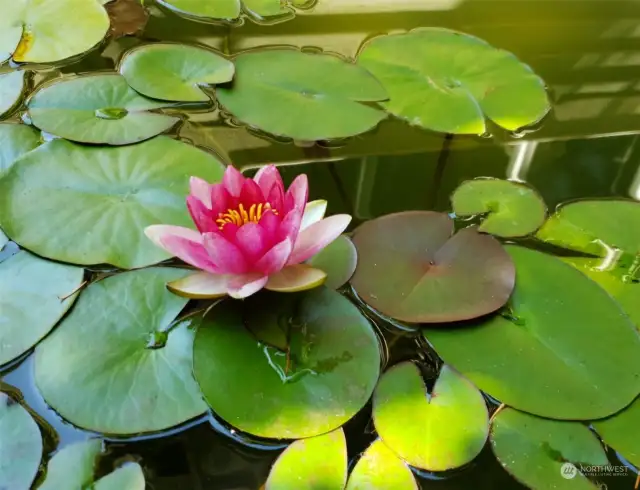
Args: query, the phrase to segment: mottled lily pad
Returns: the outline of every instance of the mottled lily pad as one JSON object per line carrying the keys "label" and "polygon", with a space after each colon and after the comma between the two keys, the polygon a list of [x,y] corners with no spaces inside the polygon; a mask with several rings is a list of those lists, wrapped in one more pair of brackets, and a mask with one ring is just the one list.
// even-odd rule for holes
{"label": "mottled lily pad", "polygon": [[27,410],[4,393],[0,393],[0,488],[13,489],[29,489],[38,471],[43,449],[42,441],[39,427]]}
{"label": "mottled lily pad", "polygon": [[41,259],[25,251],[21,251],[0,263],[0,366],[18,357],[31,348],[47,334],[75,301],[77,295],[73,295],[62,301],[60,300],[74,291],[82,283],[84,271],[80,268]]}
{"label": "mottled lily pad", "polygon": [[346,490],[420,490],[409,466],[403,461],[378,438],[371,444],[361,456],[349,477]]}
{"label": "mottled lily pad", "polygon": [[451,198],[452,208],[457,216],[464,217],[482,214],[487,214],[479,228],[480,231],[503,237],[520,237],[528,235],[534,232],[544,223],[546,216],[546,205],[538,193],[527,185],[512,181],[489,178],[483,178],[464,182],[454,192]]}
{"label": "mottled lily pad", "polygon": [[[216,414],[238,429],[257,436],[272,438],[304,438],[326,433],[344,424],[366,404],[372,393],[379,375],[380,355],[378,340],[372,327],[355,306],[337,292],[322,287],[305,293],[288,294],[262,293],[243,302],[225,301],[213,309],[198,330],[194,350],[194,372],[205,398]],[[278,336],[277,329],[283,330],[284,335]]]}
{"label": "mottled lily pad", "polygon": [[390,100],[381,104],[388,111],[414,125],[441,132],[457,134],[481,134],[486,132],[486,118],[509,130],[515,130],[537,123],[549,112],[550,106],[543,81],[511,53],[494,47],[480,39],[463,33],[441,28],[422,28],[407,33],[379,36],[365,43],[358,57],[358,64],[366,68],[380,80],[388,91]]}
{"label": "mottled lily pad", "polygon": [[20,245],[40,255],[60,261],[85,265],[107,263],[123,268],[138,268],[167,259],[169,255],[151,242],[144,234],[144,227],[154,224],[193,226],[184,202],[188,189],[190,176],[197,176],[209,182],[220,181],[224,168],[213,156],[190,145],[165,137],[158,137],[138,145],[109,148],[81,146],[62,140],[51,141],[30,152],[13,165],[0,181],[0,223],[7,234]]}
{"label": "mottled lily pad", "polygon": [[0,118],[11,112],[18,104],[22,95],[22,94],[26,87],[26,72],[22,71],[14,71],[6,73],[0,73]]}
{"label": "mottled lily pad", "polygon": [[489,415],[483,396],[473,384],[446,365],[442,369],[431,393],[427,394],[425,385],[417,366],[409,362],[404,362],[393,367],[383,374],[374,394],[373,419],[377,431],[384,443],[404,460],[413,466],[431,471],[444,471],[462,466],[473,460],[484,447],[489,432]]}
{"label": "mottled lily pad", "polygon": [[265,486],[265,490],[343,490],[347,479],[347,447],[344,433],[342,429],[337,429],[329,433],[293,442],[279,457],[273,465]]}
{"label": "mottled lily pad", "polygon": [[593,426],[605,443],[612,447],[637,468],[640,469],[640,440],[638,437],[637,428],[640,427],[640,398],[637,398],[630,406],[609,418],[602,420],[594,421]]}
{"label": "mottled lily pad", "polygon": [[0,173],[9,168],[17,158],[40,145],[41,141],[40,132],[27,125],[8,123],[0,123]]}
{"label": "mottled lily pad", "polygon": [[551,244],[573,250],[600,256],[608,255],[611,249],[616,248],[632,254],[640,254],[640,203],[628,200],[587,200],[573,202],[559,207],[555,214],[551,216],[537,233],[537,238]]}
{"label": "mottled lily pad", "polygon": [[424,211],[413,211],[389,215],[364,223],[354,232],[353,241],[358,252],[358,264],[351,283],[362,300],[385,315],[406,322],[449,322],[474,318],[493,312],[505,304],[514,287],[515,271],[512,261],[500,243],[491,236],[480,234],[473,228],[467,228],[453,235],[453,222],[446,214]]}
{"label": "mottled lily pad", "polygon": [[178,122],[179,118],[149,111],[165,107],[166,104],[145,98],[128,86],[126,79],[117,73],[70,76],[41,86],[32,96],[27,103],[29,115],[34,125],[51,134],[71,140],[86,143],[102,143],[114,145],[124,145],[148,139],[168,130]]}
{"label": "mottled lily pad", "polygon": [[234,65],[228,60],[209,50],[192,46],[169,43],[158,43],[145,45],[133,49],[126,53],[120,64],[120,71],[132,88],[144,95],[152,98],[175,101],[200,102],[207,102],[211,99],[199,86],[204,85],[211,85],[230,81],[234,74]]}
{"label": "mottled lily pad", "polygon": [[250,126],[275,135],[308,141],[343,138],[369,131],[386,117],[385,113],[361,103],[387,99],[386,93],[378,81],[365,70],[331,55],[305,53],[291,49],[271,49],[240,54],[234,60],[236,73],[233,84],[229,87],[218,87],[216,93],[219,103],[236,119]]}
{"label": "mottled lily pad", "polygon": [[109,16],[99,1],[73,0],[18,0],[16,1],[4,2],[0,19],[0,63],[12,57],[14,62],[37,63],[49,63],[63,60],[83,53],[95,46],[105,37],[109,28]]}
{"label": "mottled lily pad", "polygon": [[454,329],[426,328],[423,333],[445,362],[453,366],[485,392],[509,406],[541,416],[558,419],[590,420],[605,417],[619,411],[631,402],[640,391],[640,338],[632,323],[619,306],[602,288],[575,269],[553,256],[517,246],[507,246],[508,251],[516,264],[518,281],[508,306],[500,313]]}
{"label": "mottled lily pad", "polygon": [[347,283],[354,273],[357,263],[357,251],[351,240],[347,236],[342,235],[309,260],[310,265],[327,273],[327,278],[324,285],[333,289],[337,289]]}
{"label": "mottled lily pad", "polygon": [[84,429],[111,434],[133,434],[159,431],[182,423],[203,413],[206,408],[192,374],[193,323],[197,321],[196,317],[172,324],[188,300],[172,294],[166,288],[166,283],[184,276],[188,271],[172,268],[148,268],[119,274],[90,285],[82,294],[73,310],[50,336],[37,347],[35,358],[35,381],[46,402],[68,421]]}
{"label": "mottled lily pad", "polygon": [[600,488],[590,481],[579,471],[574,471],[573,465],[579,469],[579,465],[609,465],[607,457],[597,437],[582,423],[542,419],[513,409],[507,408],[498,413],[493,422],[491,430],[491,445],[494,453],[501,464],[513,477],[529,488],[540,489],[594,490]]}

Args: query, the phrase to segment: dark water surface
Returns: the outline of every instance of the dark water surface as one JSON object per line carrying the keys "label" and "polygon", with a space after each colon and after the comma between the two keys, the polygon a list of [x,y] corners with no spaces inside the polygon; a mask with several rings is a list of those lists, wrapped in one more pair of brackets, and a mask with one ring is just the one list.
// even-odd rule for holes
{"label": "dark water surface", "polygon": [[[170,40],[208,45],[228,53],[264,45],[283,44],[320,47],[352,57],[364,39],[374,34],[423,26],[447,27],[474,34],[499,47],[512,51],[548,82],[554,108],[539,130],[522,135],[509,135],[498,131],[490,137],[445,137],[389,120],[373,133],[354,138],[338,147],[304,147],[272,141],[225,123],[217,112],[190,113],[179,133],[181,138],[217,151],[243,170],[269,162],[280,164],[288,182],[301,171],[309,174],[311,197],[329,199],[329,214],[344,212],[352,214],[356,223],[384,214],[409,209],[449,210],[448,196],[462,181],[479,176],[519,179],[536,186],[551,209],[560,202],[581,197],[621,196],[640,199],[640,1],[591,1],[571,0],[539,1],[423,0],[419,11],[385,12],[381,1],[369,1],[370,7],[349,10],[350,0],[331,14],[332,4],[340,5],[339,0],[319,0],[319,9],[277,26],[261,26],[249,23],[234,29],[190,22],[155,9],[143,37],[149,40]],[[233,441],[241,437],[211,418],[204,418],[177,430],[138,440],[109,440],[105,471],[127,459],[141,462],[150,488],[158,490],[180,488],[199,490],[257,490],[263,483],[278,452],[264,442],[247,445]],[[48,452],[91,435],[62,421],[44,402],[32,384],[32,357],[8,367],[2,375],[3,389],[22,393],[26,404],[38,413],[49,436],[45,443]],[[524,489],[501,468],[487,447],[471,466],[440,479],[422,478],[421,483],[424,489]],[[142,40],[126,37],[61,70],[66,73],[112,69],[121,52]],[[373,437],[368,408],[346,425],[352,461]],[[402,337],[391,347],[390,361],[415,358],[415,341]],[[618,477],[603,481],[609,489],[633,489],[634,477],[629,471],[629,478]],[[616,454],[610,453],[611,464],[617,464]],[[396,334],[384,332],[389,340]]]}

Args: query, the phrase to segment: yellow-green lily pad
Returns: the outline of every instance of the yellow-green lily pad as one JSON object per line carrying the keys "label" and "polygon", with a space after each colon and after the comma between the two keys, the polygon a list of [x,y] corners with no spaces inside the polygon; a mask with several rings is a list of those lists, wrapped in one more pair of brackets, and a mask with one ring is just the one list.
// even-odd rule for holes
{"label": "yellow-green lily pad", "polygon": [[1,118],[14,110],[18,104],[24,91],[26,88],[26,71],[12,71],[5,73],[0,73],[0,118]]}
{"label": "yellow-green lily pad", "polygon": [[390,449],[384,443],[381,439],[376,439],[363,453],[350,474],[346,490],[419,490],[418,484],[409,466]]}

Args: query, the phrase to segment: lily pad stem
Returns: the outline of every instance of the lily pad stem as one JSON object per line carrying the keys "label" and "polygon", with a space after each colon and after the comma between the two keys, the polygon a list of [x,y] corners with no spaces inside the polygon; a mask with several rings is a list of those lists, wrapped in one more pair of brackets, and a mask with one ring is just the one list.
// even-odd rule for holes
{"label": "lily pad stem", "polygon": [[495,418],[500,412],[506,408],[506,405],[503,403],[501,403],[495,411],[494,411],[489,420],[489,422],[490,426],[493,422]]}
{"label": "lily pad stem", "polygon": [[69,293],[61,297],[59,297],[60,301],[63,302],[86,287],[89,283],[89,281],[85,280],[77,287]]}

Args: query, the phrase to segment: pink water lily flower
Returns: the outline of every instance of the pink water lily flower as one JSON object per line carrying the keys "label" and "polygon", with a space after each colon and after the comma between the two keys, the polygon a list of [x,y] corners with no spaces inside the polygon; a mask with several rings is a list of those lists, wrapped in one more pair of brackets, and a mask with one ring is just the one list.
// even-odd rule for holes
{"label": "pink water lily flower", "polygon": [[286,191],[278,170],[273,164],[260,169],[253,179],[245,177],[232,166],[227,167],[222,183],[210,184],[196,177],[191,178],[187,206],[198,231],[183,227],[167,225],[153,225],[145,229],[146,235],[157,245],[201,271],[167,285],[174,293],[193,298],[211,298],[229,295],[235,298],[245,298],[264,288],[279,291],[298,291],[318,286],[324,282],[327,274],[303,263],[338,237],[349,225],[352,216],[342,214],[324,218],[327,202],[323,201],[308,202],[308,184],[306,175],[299,175]]}

